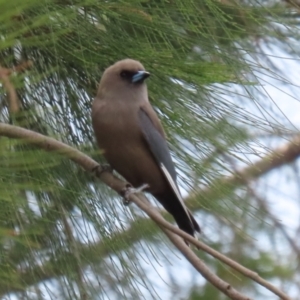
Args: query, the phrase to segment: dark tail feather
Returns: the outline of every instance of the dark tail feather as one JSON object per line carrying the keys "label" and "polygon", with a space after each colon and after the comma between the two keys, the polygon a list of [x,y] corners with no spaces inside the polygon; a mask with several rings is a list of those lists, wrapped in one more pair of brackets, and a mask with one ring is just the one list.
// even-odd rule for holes
{"label": "dark tail feather", "polygon": [[189,215],[188,215],[175,195],[172,194],[171,197],[169,194],[168,196],[164,195],[154,195],[155,197],[164,207],[174,218],[180,229],[193,236],[194,236],[195,232],[196,231],[200,233],[201,231],[200,227],[196,220],[194,218],[189,210],[187,210]]}

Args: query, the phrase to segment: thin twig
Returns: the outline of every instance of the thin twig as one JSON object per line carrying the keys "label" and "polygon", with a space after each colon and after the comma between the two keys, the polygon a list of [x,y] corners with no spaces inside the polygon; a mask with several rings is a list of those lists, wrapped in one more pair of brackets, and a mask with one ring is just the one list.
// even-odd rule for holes
{"label": "thin twig", "polygon": [[14,114],[18,112],[19,112],[20,106],[15,88],[14,87],[9,78],[10,73],[11,73],[10,69],[3,68],[0,64],[0,79],[8,95],[8,105],[10,114]]}
{"label": "thin twig", "polygon": [[162,230],[168,237],[175,246],[186,258],[204,278],[231,299],[238,300],[250,300],[252,299],[242,294],[236,290],[228,283],[224,281],[219,277],[210,271],[209,269],[197,256],[183,241],[183,240],[176,235],[172,232],[168,230],[163,226],[160,226]]}
{"label": "thin twig", "polygon": [[14,68],[5,68],[0,65],[0,81],[2,82],[5,89],[7,93],[8,99],[8,105],[10,114],[14,114],[20,111],[20,103],[15,88],[11,82],[9,76],[15,72],[19,73],[29,68],[33,65],[32,61],[28,60],[23,62],[18,65],[13,67]]}
{"label": "thin twig", "polygon": [[240,186],[245,185],[276,168],[280,167],[297,159],[300,155],[300,135],[296,135],[291,141],[276,149],[261,159],[246,167],[234,173],[230,176],[225,176],[219,179],[214,180],[208,188],[201,189],[197,190],[189,195],[185,200],[188,201],[193,201],[200,197],[204,199],[210,199],[221,188],[225,190],[232,188],[236,189]]}
{"label": "thin twig", "polygon": [[[195,245],[199,242],[196,239],[171,224],[164,219],[154,207],[147,201],[145,196],[141,195],[131,195],[130,199],[154,221],[162,230],[179,251],[180,251],[193,266],[205,279],[231,299],[236,300],[250,300],[252,299],[242,294],[233,288],[232,286],[210,271],[208,267],[199,258],[185,243],[180,237],[186,236],[185,240],[188,240]],[[283,298],[284,300],[288,300],[288,298]]]}
{"label": "thin twig", "polygon": [[81,261],[80,256],[77,249],[75,239],[73,235],[71,227],[67,219],[67,214],[63,207],[60,203],[56,203],[56,207],[61,214],[62,220],[64,227],[65,234],[68,240],[71,249],[74,255],[75,259],[77,278],[77,284],[79,289],[80,299],[83,300],[87,300],[88,298],[88,294],[86,289],[84,285],[84,279],[83,272],[81,268]]}
{"label": "thin twig", "polygon": [[137,197],[134,197],[133,202],[142,210],[153,220],[161,227],[163,227],[181,237],[188,242],[194,245],[208,254],[212,256],[249,278],[263,286],[284,300],[291,300],[291,298],[283,292],[278,289],[270,283],[262,278],[256,273],[217,251],[178,228],[173,225],[165,220],[154,207],[142,200]]}

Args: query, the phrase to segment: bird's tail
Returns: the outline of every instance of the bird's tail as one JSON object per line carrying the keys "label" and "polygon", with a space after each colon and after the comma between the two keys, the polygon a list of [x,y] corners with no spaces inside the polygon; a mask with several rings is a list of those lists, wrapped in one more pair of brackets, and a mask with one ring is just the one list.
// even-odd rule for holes
{"label": "bird's tail", "polygon": [[184,209],[181,203],[177,198],[176,196],[172,194],[173,195],[154,195],[157,199],[164,207],[174,218],[180,229],[193,236],[195,235],[195,232],[201,232],[200,226],[199,225],[195,219],[192,214],[188,209]]}

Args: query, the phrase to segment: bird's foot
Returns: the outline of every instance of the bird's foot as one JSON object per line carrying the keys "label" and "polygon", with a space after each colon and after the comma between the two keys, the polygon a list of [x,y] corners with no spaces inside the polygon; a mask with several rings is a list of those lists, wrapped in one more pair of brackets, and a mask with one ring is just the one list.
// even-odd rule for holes
{"label": "bird's foot", "polygon": [[126,207],[127,206],[130,204],[130,200],[129,199],[130,195],[140,193],[146,189],[150,187],[149,186],[148,184],[144,184],[141,186],[137,188],[133,188],[130,184],[127,184],[125,188],[121,191],[121,195],[123,196],[123,203]]}
{"label": "bird's foot", "polygon": [[100,165],[100,164],[96,166],[91,170],[93,174],[95,174],[96,177],[100,177],[104,172],[108,172],[112,173],[113,172],[113,168],[110,165],[106,164]]}

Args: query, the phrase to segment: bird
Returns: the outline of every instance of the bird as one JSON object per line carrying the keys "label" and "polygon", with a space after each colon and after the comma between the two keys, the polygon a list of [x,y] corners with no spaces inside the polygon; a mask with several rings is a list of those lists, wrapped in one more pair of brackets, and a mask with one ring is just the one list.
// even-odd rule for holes
{"label": "bird", "polygon": [[104,71],[99,84],[96,96],[92,104],[92,123],[97,143],[110,167],[115,170],[135,189],[146,185],[145,191],[153,195],[174,218],[179,228],[193,236],[200,231],[200,226],[185,205],[178,187],[176,171],[171,157],[163,127],[155,111],[149,102],[147,86],[145,81],[150,75],[139,61],[127,58],[116,62]]}

